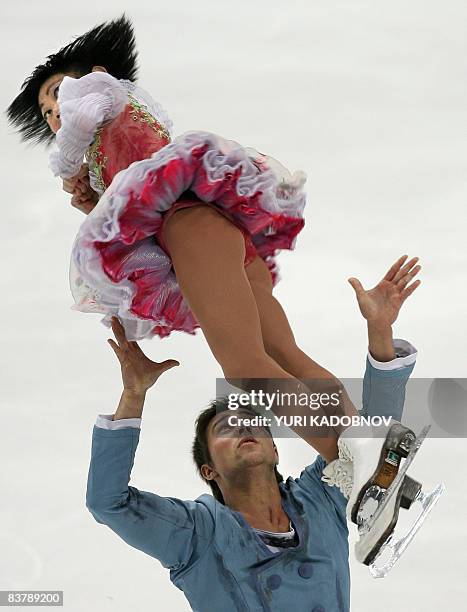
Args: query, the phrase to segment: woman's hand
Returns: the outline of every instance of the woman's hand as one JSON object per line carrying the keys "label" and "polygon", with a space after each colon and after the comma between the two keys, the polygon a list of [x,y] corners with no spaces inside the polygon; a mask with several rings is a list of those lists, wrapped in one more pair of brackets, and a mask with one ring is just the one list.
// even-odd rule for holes
{"label": "woman's hand", "polygon": [[355,278],[349,278],[348,281],[354,289],[362,315],[374,329],[384,329],[390,327],[397,318],[400,309],[403,303],[415,290],[419,286],[421,281],[417,280],[409,284],[422,267],[417,265],[418,257],[413,258],[404,265],[408,255],[404,255],[395,262],[381,281],[372,290],[364,290],[359,280]]}
{"label": "woman's hand", "polygon": [[70,201],[71,205],[87,215],[93,210],[97,203],[99,199],[99,195],[90,187],[88,192],[82,195],[74,194]]}
{"label": "woman's hand", "polygon": [[86,214],[89,214],[96,204],[100,196],[91,188],[89,180],[89,167],[87,163],[81,165],[81,167],[79,172],[73,177],[63,180],[63,190],[72,194],[71,205]]}
{"label": "woman's hand", "polygon": [[153,386],[162,373],[171,368],[180,365],[178,361],[172,359],[166,360],[160,363],[150,360],[143,352],[135,341],[127,341],[124,329],[117,317],[112,317],[112,329],[117,342],[109,338],[108,341],[120,362],[124,389],[125,392],[130,393],[136,396],[143,396],[150,387]]}

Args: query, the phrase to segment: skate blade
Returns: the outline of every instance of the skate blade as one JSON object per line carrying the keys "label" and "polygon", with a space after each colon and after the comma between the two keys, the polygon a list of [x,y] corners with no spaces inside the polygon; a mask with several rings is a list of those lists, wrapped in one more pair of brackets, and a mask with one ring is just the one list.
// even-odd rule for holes
{"label": "skate blade", "polygon": [[[444,483],[441,483],[430,493],[425,494],[422,490],[415,501],[421,503],[422,509],[417,519],[409,530],[406,535],[396,540],[392,534],[383,546],[374,560],[369,566],[369,572],[375,578],[382,578],[387,575],[406,549],[423,523],[438,501],[445,489]],[[391,550],[391,557],[382,565],[378,567],[378,559],[384,556],[388,550]]]}
{"label": "skate blade", "polygon": [[397,475],[385,493],[381,502],[375,512],[367,522],[359,527],[359,534],[364,535],[370,531],[377,521],[383,512],[385,508],[393,496],[397,494],[408,469],[420,447],[427,435],[431,425],[426,425],[422,430],[414,442],[408,456],[404,461]]}

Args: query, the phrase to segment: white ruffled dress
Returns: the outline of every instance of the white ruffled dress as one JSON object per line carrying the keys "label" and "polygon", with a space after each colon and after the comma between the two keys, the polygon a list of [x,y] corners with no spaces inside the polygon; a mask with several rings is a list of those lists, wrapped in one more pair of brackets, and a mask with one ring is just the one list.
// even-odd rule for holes
{"label": "white ruffled dress", "polygon": [[161,231],[167,215],[182,206],[204,203],[217,209],[239,227],[244,234],[247,255],[263,257],[269,268],[275,284],[278,279],[275,257],[281,249],[293,249],[297,235],[303,227],[305,173],[299,171],[292,174],[275,159],[215,134],[203,131],[190,131],[173,138],[172,123],[163,108],[145,91],[130,81],[116,79],[107,73],[94,72],[77,79],[65,77],[61,84],[58,97],[62,125],[56,136],[57,150],[50,155],[50,166],[56,177],[69,178],[77,174],[85,158],[89,162],[91,187],[100,195],[98,203],[81,225],[72,249],[70,268],[70,286],[75,301],[74,310],[106,314],[102,321],[108,327],[113,314],[120,318],[129,341],[155,336],[164,337],[177,330],[193,333],[199,325],[180,291]]}

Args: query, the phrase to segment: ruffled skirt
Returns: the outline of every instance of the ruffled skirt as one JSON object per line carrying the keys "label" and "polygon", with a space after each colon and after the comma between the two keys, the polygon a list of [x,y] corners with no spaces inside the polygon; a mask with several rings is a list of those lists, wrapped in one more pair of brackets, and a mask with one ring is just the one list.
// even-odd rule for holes
{"label": "ruffled skirt", "polygon": [[294,249],[296,236],[304,226],[303,211],[305,203],[304,184],[307,176],[301,171],[292,174],[275,159],[211,133],[192,130],[181,135],[147,159],[135,162],[115,176],[95,207],[82,224],[72,248],[70,268],[70,284],[76,310],[106,314],[102,321],[109,328],[112,315],[117,315],[123,324],[128,340],[137,340],[155,335],[165,337],[175,330],[193,333],[199,325],[182,294],[176,279],[169,254],[162,240],[162,227],[168,211],[202,202],[215,207],[241,229],[245,238],[246,251],[245,266],[257,254],[268,264],[274,285],[279,279],[275,257],[281,249]]}

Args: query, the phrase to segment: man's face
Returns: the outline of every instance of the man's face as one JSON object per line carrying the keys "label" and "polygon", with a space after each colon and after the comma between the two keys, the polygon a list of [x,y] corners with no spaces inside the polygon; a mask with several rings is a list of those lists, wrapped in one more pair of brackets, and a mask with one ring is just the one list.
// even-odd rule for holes
{"label": "man's face", "polygon": [[[263,465],[269,466],[272,471],[278,462],[278,454],[272,438],[264,427],[245,424],[244,419],[252,419],[255,415],[248,411],[237,410],[233,411],[229,410],[218,413],[210,422],[207,431],[207,442],[213,465],[203,470],[203,475],[209,479],[219,476],[221,480],[228,479],[230,475],[240,472],[245,469]],[[237,420],[232,423],[232,418]]]}

